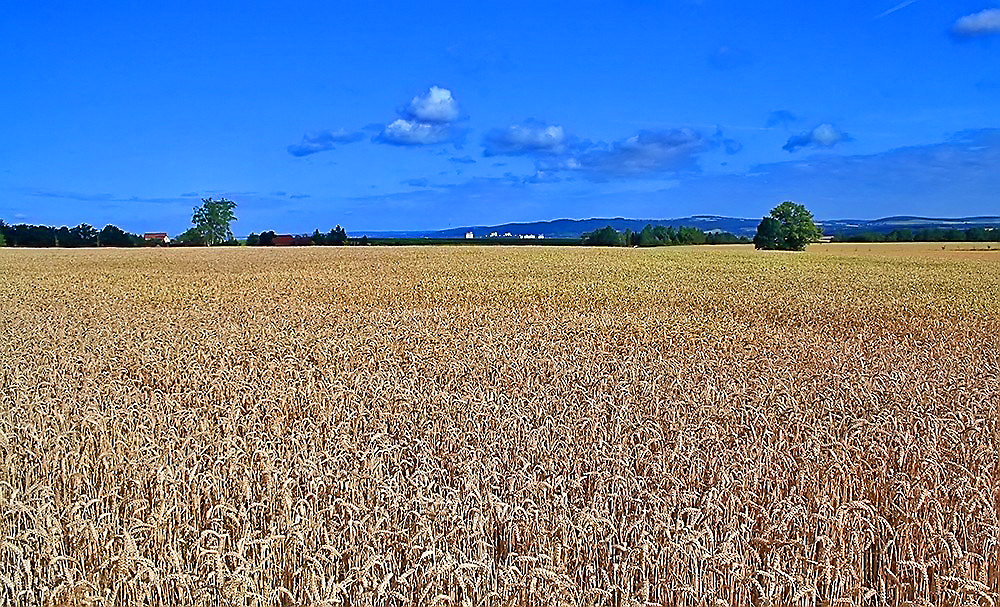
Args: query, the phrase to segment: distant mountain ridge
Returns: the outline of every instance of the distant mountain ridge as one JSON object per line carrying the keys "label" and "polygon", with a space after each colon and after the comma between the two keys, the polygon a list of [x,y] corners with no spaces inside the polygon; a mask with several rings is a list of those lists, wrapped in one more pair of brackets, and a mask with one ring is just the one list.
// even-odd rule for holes
{"label": "distant mountain ridge", "polygon": [[[578,238],[584,233],[610,226],[619,231],[627,230],[640,231],[647,225],[670,227],[695,227],[707,232],[718,231],[753,237],[761,218],[743,218],[709,215],[695,215],[687,217],[668,219],[593,218],[587,219],[560,219],[544,221],[509,223],[487,226],[473,226],[424,231],[371,231],[357,232],[357,237],[366,234],[372,237],[443,238],[463,238],[470,230],[476,238],[485,238],[494,233],[501,237],[506,234],[516,237],[523,235],[541,235],[547,238]],[[886,233],[900,229],[1000,227],[1000,216],[984,216],[949,218],[933,218],[913,216],[894,216],[871,220],[842,219],[817,221],[825,235],[852,234],[863,232]]]}

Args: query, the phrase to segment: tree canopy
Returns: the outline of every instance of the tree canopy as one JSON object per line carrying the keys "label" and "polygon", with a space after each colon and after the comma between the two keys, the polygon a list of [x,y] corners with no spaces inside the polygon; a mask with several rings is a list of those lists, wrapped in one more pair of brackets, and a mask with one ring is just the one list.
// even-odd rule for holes
{"label": "tree canopy", "polygon": [[[215,201],[211,198],[202,199],[202,205],[195,208],[192,218],[193,228],[200,239],[200,244],[212,246],[233,240],[233,235],[231,229],[231,222],[237,220],[234,213],[236,202],[223,198]],[[194,234],[189,235],[184,233],[193,239]]]}
{"label": "tree canopy", "polygon": [[758,227],[754,242],[756,249],[785,250],[792,250],[799,251],[804,250],[807,244],[818,241],[822,235],[821,231],[816,225],[812,215],[804,205],[786,201],[780,204],[770,211],[770,216],[763,218]]}

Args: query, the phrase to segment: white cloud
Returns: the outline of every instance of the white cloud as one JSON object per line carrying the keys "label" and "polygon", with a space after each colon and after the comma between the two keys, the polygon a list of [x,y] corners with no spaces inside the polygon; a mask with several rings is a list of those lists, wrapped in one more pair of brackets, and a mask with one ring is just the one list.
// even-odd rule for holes
{"label": "white cloud", "polygon": [[405,116],[417,122],[432,123],[448,123],[457,120],[459,116],[459,107],[450,90],[432,85],[428,92],[422,95],[415,96],[404,111]]}
{"label": "white cloud", "polygon": [[424,145],[448,142],[453,136],[451,128],[446,124],[431,123],[402,119],[398,119],[385,127],[375,139],[379,142],[396,145]]}
{"label": "white cloud", "polygon": [[987,9],[980,12],[965,16],[957,20],[953,28],[954,33],[961,36],[972,37],[993,34],[1000,34],[1000,9]]}

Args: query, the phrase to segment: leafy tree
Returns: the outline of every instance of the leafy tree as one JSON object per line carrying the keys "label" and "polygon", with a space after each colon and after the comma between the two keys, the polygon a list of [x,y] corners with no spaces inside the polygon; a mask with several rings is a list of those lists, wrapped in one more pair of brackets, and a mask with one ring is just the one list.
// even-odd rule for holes
{"label": "leafy tree", "polygon": [[6,240],[3,231],[0,231],[0,247],[5,247],[6,245]]}
{"label": "leafy tree", "polygon": [[237,203],[227,199],[214,200],[210,197],[202,200],[202,205],[194,209],[192,220],[195,229],[200,234],[202,243],[210,246],[233,240],[230,223],[236,219],[234,212]]}
{"label": "leafy tree", "polygon": [[759,224],[753,241],[756,249],[774,250],[783,249],[784,245],[781,230],[781,223],[776,219],[769,217],[765,217]]}
{"label": "leafy tree", "polygon": [[205,244],[204,236],[197,227],[192,227],[179,235],[174,240],[174,244],[181,246],[201,246]]}
{"label": "leafy tree", "polygon": [[803,250],[807,244],[817,241],[822,236],[822,232],[815,224],[812,214],[802,205],[786,200],[770,211],[770,218],[764,218],[759,225],[754,241],[756,248],[760,249]]}
{"label": "leafy tree", "polygon": [[246,240],[246,246],[260,246],[260,236],[255,233],[250,233]]}
{"label": "leafy tree", "polygon": [[604,228],[583,235],[583,242],[585,245],[598,246],[620,246],[624,244],[623,235],[609,225]]}
{"label": "leafy tree", "polygon": [[259,236],[259,246],[273,246],[273,240],[275,236],[275,231],[264,231]]}
{"label": "leafy tree", "polygon": [[64,226],[58,229],[56,235],[58,246],[65,247],[80,247],[97,246],[99,233],[94,227],[87,224],[79,224],[81,225],[71,228]]}
{"label": "leafy tree", "polygon": [[20,224],[11,226],[6,236],[9,246],[24,247],[53,247],[57,246],[56,236],[57,230],[53,227],[40,225]]}
{"label": "leafy tree", "polygon": [[661,243],[660,239],[657,238],[651,225],[647,224],[639,234],[636,240],[636,244],[641,247],[655,246]]}
{"label": "leafy tree", "polygon": [[337,246],[343,246],[348,244],[348,236],[345,229],[339,225],[338,225],[325,236],[325,244]]}
{"label": "leafy tree", "polygon": [[98,245],[104,247],[130,247],[135,246],[138,237],[128,233],[114,225],[108,224],[102,229],[98,235]]}

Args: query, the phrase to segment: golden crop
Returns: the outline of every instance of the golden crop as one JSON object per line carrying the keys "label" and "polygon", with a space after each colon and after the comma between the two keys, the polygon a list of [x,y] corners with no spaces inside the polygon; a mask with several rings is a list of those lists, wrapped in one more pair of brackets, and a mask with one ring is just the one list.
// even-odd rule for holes
{"label": "golden crop", "polygon": [[762,253],[743,247],[624,249],[481,247],[0,251],[0,605],[325,605],[334,604],[993,605],[1000,601],[1000,252],[911,245],[884,249],[844,246],[811,247],[807,254]]}

